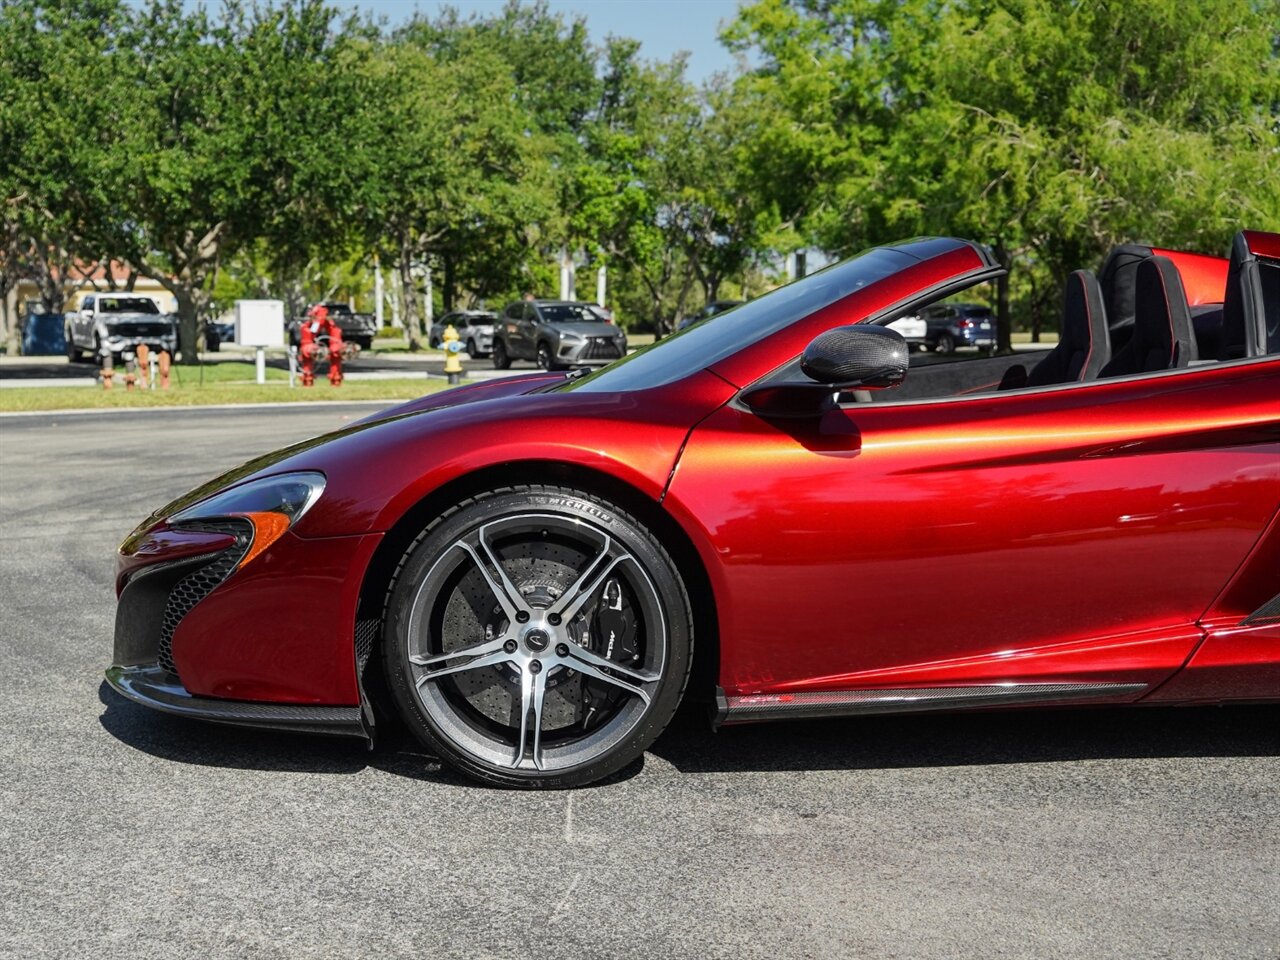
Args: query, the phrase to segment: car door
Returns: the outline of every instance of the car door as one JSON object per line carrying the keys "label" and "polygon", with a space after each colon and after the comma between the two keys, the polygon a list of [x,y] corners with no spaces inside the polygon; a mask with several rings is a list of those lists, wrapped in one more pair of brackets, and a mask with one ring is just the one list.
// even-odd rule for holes
{"label": "car door", "polygon": [[503,313],[501,323],[501,331],[508,356],[517,359],[523,355],[519,351],[519,343],[522,333],[522,324],[525,305],[522,301],[508,305]]}
{"label": "car door", "polygon": [[1196,623],[1243,561],[1280,504],[1280,407],[1275,402],[1280,359],[1229,366],[1208,366],[1132,379],[929,401],[850,403],[811,418],[767,419],[731,402],[694,429],[663,503],[688,527],[700,531],[719,616],[721,684],[729,695],[987,683],[1119,684],[1127,697],[1140,697],[1177,671],[1204,635]]}
{"label": "car door", "polygon": [[522,359],[530,360],[536,358],[536,334],[539,317],[535,303],[525,302],[519,323],[517,325],[517,351],[516,355]]}
{"label": "car door", "polygon": [[78,346],[91,347],[93,340],[93,316],[96,299],[92,296],[86,296],[82,301],[79,308],[73,315],[72,328],[75,341]]}

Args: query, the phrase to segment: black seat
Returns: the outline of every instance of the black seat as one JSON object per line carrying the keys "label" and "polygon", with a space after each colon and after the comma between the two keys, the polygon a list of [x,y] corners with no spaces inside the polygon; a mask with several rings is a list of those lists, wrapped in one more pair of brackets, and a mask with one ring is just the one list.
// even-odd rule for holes
{"label": "black seat", "polygon": [[1027,385],[1032,386],[1083,381],[1096,378],[1111,356],[1107,318],[1101,287],[1095,275],[1091,271],[1079,270],[1069,276],[1065,289],[1062,325],[1059,342],[1028,374]]}
{"label": "black seat", "polygon": [[1135,273],[1135,319],[1132,338],[1106,365],[1100,373],[1101,378],[1187,367],[1198,358],[1192,320],[1179,272],[1171,260],[1161,256],[1153,256],[1138,264]]}
{"label": "black seat", "polygon": [[1137,265],[1153,255],[1152,247],[1136,244],[1120,244],[1111,250],[1102,264],[1098,277],[1102,290],[1109,331],[1111,353],[1115,356],[1130,338],[1134,327],[1136,298],[1135,291]]}
{"label": "black seat", "polygon": [[1243,230],[1233,238],[1223,310],[1221,344],[1217,355],[1219,360],[1231,360],[1264,355],[1267,351],[1267,336],[1260,264],[1250,252]]}

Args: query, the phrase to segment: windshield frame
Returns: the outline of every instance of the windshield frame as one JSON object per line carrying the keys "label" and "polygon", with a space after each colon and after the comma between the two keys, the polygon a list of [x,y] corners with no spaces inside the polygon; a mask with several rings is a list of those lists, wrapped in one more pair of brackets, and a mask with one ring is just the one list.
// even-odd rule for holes
{"label": "windshield frame", "polygon": [[[102,314],[124,314],[135,313],[153,315],[160,315],[161,311],[155,301],[149,297],[138,295],[109,295],[99,295],[97,302],[97,313]],[[136,305],[145,305],[143,309],[138,309]]]}
{"label": "windshield frame", "polygon": [[[628,392],[666,386],[706,369],[741,388],[773,365],[765,358],[790,350],[790,341],[813,327],[804,342],[827,326],[864,321],[874,312],[878,301],[897,300],[942,281],[995,265],[988,252],[971,242],[952,238],[921,238],[873,248],[702,321],[636,351],[621,360],[551,388],[558,391]],[[760,366],[755,377],[745,371]],[[793,352],[798,355],[802,342]]]}

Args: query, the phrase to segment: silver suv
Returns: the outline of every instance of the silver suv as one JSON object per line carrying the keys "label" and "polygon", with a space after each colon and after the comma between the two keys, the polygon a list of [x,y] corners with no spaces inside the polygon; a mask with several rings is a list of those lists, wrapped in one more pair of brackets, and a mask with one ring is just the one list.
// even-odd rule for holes
{"label": "silver suv", "polygon": [[448,313],[432,324],[429,333],[429,346],[433,349],[439,349],[443,342],[443,335],[447,326],[453,325],[466,351],[473,359],[487,356],[491,353],[496,317],[492,312],[475,310],[463,310]]}
{"label": "silver suv", "polygon": [[495,369],[507,369],[515,359],[534,360],[541,369],[554,370],[575,366],[599,366],[620,358],[626,354],[626,335],[593,303],[551,300],[528,300],[513,303],[506,307],[495,325],[492,358]]}

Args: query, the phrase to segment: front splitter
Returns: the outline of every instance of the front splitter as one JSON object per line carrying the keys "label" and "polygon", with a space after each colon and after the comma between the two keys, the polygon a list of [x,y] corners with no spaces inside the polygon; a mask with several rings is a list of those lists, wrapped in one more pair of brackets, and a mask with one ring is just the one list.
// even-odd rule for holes
{"label": "front splitter", "polygon": [[235,725],[310,733],[358,737],[367,741],[371,739],[360,706],[329,706],[305,704],[283,704],[226,700],[192,695],[167,671],[154,664],[134,666],[113,666],[106,671],[106,680],[115,691],[133,702],[173,715]]}

